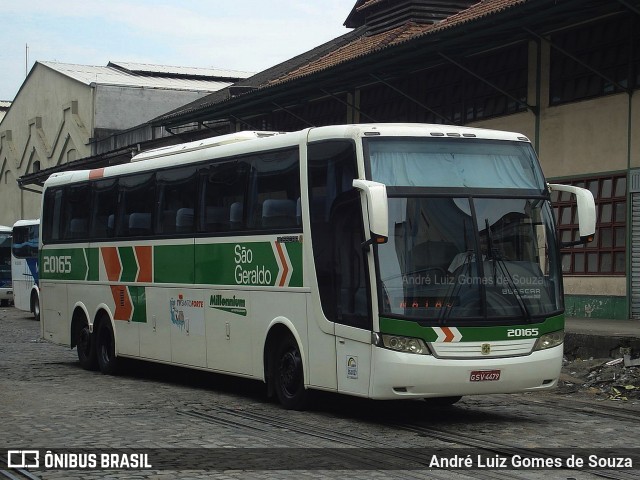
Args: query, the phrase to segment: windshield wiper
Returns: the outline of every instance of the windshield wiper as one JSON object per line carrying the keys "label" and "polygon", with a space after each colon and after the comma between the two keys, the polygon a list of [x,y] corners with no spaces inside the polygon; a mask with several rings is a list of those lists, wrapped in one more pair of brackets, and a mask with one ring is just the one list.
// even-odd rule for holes
{"label": "windshield wiper", "polygon": [[458,269],[461,273],[456,277],[454,286],[448,289],[446,296],[443,300],[443,305],[438,320],[441,325],[446,322],[450,316],[453,309],[453,302],[451,302],[459,292],[463,284],[459,280],[461,276],[466,274],[468,269],[475,254],[473,250],[466,250],[465,257],[463,262]]}
{"label": "windshield wiper", "polygon": [[516,287],[511,274],[502,256],[494,246],[492,233],[488,219],[485,219],[485,224],[487,233],[488,245],[488,254],[493,263],[493,270],[494,280],[493,285],[497,285],[497,280],[496,275],[497,267],[499,267],[502,275],[507,281],[508,287],[516,299],[519,307],[527,320],[531,321],[531,316],[522,295]]}

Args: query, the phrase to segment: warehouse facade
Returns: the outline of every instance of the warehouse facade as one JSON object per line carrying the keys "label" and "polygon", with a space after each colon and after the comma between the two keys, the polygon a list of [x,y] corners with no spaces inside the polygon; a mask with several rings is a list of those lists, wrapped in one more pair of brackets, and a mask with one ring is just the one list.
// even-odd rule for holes
{"label": "warehouse facade", "polygon": [[[640,318],[640,107],[640,1],[630,0],[485,0],[481,2],[434,0],[357,0],[344,25],[353,30],[317,48],[147,122],[151,129],[168,129],[186,136],[201,134],[203,127],[216,128],[217,133],[245,130],[292,130],[330,124],[374,122],[420,122],[461,125],[517,131],[529,136],[539,155],[545,173],[550,180],[583,186],[593,191],[598,207],[597,240],[586,246],[565,250],[563,261],[568,315],[601,318]],[[562,241],[574,240],[577,228],[574,207],[564,197],[553,197]],[[20,180],[26,185],[43,177],[27,176]]]}

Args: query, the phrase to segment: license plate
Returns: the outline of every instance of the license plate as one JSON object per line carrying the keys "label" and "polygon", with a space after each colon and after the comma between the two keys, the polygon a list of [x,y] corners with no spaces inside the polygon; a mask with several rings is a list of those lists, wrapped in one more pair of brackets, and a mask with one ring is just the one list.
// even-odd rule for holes
{"label": "license plate", "polygon": [[500,378],[501,370],[480,370],[478,371],[471,371],[470,376],[470,382],[494,381],[498,381]]}

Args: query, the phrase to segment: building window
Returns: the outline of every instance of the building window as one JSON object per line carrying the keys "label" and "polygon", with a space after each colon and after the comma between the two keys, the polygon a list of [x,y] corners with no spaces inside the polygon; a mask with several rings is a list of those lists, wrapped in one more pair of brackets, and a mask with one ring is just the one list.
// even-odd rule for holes
{"label": "building window", "polygon": [[[630,87],[635,88],[640,87],[640,46],[640,22],[637,18],[617,16],[606,20],[552,35],[550,78],[550,104],[554,105],[611,94],[619,93]],[[580,60],[580,63],[559,50],[561,49]],[[596,74],[593,69],[602,75]]]}
{"label": "building window", "polygon": [[[625,254],[626,250],[626,221],[627,209],[626,200],[627,180],[625,174],[582,179],[573,181],[563,181],[562,183],[589,189],[594,196],[597,213],[596,236],[592,243],[563,249],[562,266],[564,274],[587,275],[624,275],[626,270]],[[552,199],[561,242],[566,243],[579,239],[578,222],[575,203],[567,192],[552,192]]]}
{"label": "building window", "polygon": [[[382,122],[412,122],[465,124],[490,118],[526,111],[528,72],[528,46],[525,41],[517,44],[484,54],[466,58],[461,61],[465,68],[474,73],[477,77],[455,65],[447,63],[390,82],[395,89],[384,84],[376,84],[362,89],[360,107],[363,113]],[[394,89],[404,92],[406,96],[399,93]],[[501,92],[509,92],[508,96]]]}

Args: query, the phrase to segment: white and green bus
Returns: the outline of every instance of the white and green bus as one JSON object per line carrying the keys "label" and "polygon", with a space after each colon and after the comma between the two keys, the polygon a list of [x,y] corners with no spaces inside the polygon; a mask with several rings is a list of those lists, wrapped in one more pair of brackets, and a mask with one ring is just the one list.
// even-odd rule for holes
{"label": "white and green bus", "polygon": [[82,367],[114,373],[122,356],[201,369],[261,380],[286,408],[302,409],[310,390],[324,390],[377,399],[437,398],[450,404],[464,395],[543,390],[555,386],[561,369],[564,325],[560,251],[550,201],[550,188],[576,195],[576,242],[586,242],[595,232],[595,210],[592,195],[582,188],[547,185],[530,141],[519,134],[449,126],[409,124],[365,124],[312,128],[292,133],[243,132],[141,153],[125,165],[53,174],[45,184],[41,220],[41,280],[42,338],[76,348]]}

